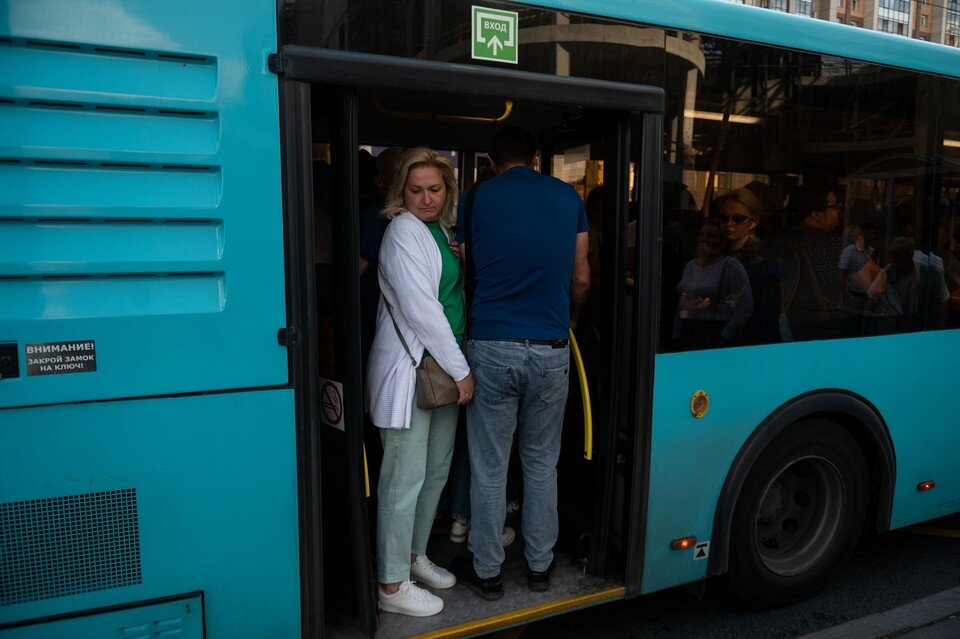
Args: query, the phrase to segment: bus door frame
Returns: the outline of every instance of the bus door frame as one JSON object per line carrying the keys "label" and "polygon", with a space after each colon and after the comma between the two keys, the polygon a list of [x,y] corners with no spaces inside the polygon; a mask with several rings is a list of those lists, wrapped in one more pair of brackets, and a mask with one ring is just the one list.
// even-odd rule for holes
{"label": "bus door frame", "polygon": [[[604,141],[604,210],[616,213],[604,216],[602,235],[605,239],[601,259],[601,272],[619,274],[605,280],[601,293],[602,323],[600,327],[603,338],[599,388],[606,389],[603,395],[591,398],[594,409],[594,438],[598,460],[612,460],[616,454],[617,425],[625,423],[634,410],[627,398],[636,396],[630,391],[635,379],[636,361],[625,361],[631,340],[624,338],[632,328],[626,325],[624,307],[630,299],[624,294],[626,272],[630,155],[632,130],[636,124],[628,112],[596,110],[584,114],[585,126],[571,133],[541,132],[541,173],[552,175],[552,159],[557,153],[559,145],[586,145],[599,138]],[[600,575],[606,576],[612,511],[609,507],[614,490],[614,463],[606,463],[595,487],[593,522],[587,559]]]}
{"label": "bus door frame", "polygon": [[[654,269],[638,273],[636,282],[647,298],[658,299],[655,286],[659,271],[659,218],[660,196],[659,166],[662,142],[660,126],[665,103],[663,88],[573,77],[565,77],[488,67],[340,51],[287,44],[269,61],[284,85],[291,82],[296,104],[285,104],[285,159],[304,171],[311,143],[309,121],[309,83],[321,84],[341,92],[339,124],[334,142],[341,147],[336,160],[348,169],[341,172],[341,210],[356,211],[359,204],[355,168],[357,159],[358,120],[356,88],[366,87],[435,92],[472,96],[495,96],[522,101],[586,107],[622,112],[617,136],[616,157],[621,181],[629,178],[629,113],[643,120],[642,161],[638,162],[641,210],[658,213],[647,216],[640,233],[656,231],[656,237],[646,236],[643,251],[638,245],[639,262]],[[649,441],[649,416],[651,405],[654,334],[643,334],[635,354],[646,357],[630,369],[642,372],[629,382],[637,391],[635,404],[624,407],[627,418],[644,418],[636,423],[635,452],[628,518],[631,523],[643,524]],[[351,520],[364,511],[362,472],[362,393],[345,389],[344,410],[351,478],[357,489],[350,502]],[[353,559],[358,572],[358,604],[367,609],[361,611],[361,629],[371,636],[376,608],[375,585],[366,550]],[[289,217],[312,217],[312,187],[309,172],[286,184],[302,192],[287,192]],[[319,550],[317,529],[305,541],[305,582],[313,583],[311,598],[319,592],[315,582],[322,570],[322,557],[311,556]],[[615,222],[622,249],[615,252],[618,265],[625,263],[626,241],[625,234],[627,195],[626,185],[617,185],[618,199],[614,209],[622,212]],[[342,269],[347,276],[341,290],[347,297],[340,302],[359,313],[359,274],[356,269]],[[319,422],[317,398],[311,389],[308,402],[311,414],[300,414],[301,430],[310,436],[302,444],[316,446],[313,434]],[[348,335],[347,353],[357,352],[356,361],[348,363],[345,383],[360,386],[359,331]],[[322,636],[322,599],[307,599],[307,590],[302,595],[303,614],[320,624],[314,636]],[[644,529],[631,528],[628,543],[628,565],[642,560]],[[357,258],[357,222],[336,239],[345,242],[342,259]],[[627,596],[639,594],[642,564],[627,566]],[[300,268],[312,270],[313,232],[300,237],[302,257]],[[602,444],[608,467],[604,483],[608,495],[612,494],[613,436]],[[602,521],[603,544],[594,544],[598,570],[605,574],[606,533],[609,527],[608,515]],[[645,308],[643,327],[656,327],[655,304]],[[301,501],[309,495],[318,505],[320,486],[302,486]],[[315,369],[297,374],[302,391],[312,383]],[[316,335],[307,329],[305,351],[316,351]],[[313,321],[302,304],[298,320],[307,328]],[[317,481],[315,469],[306,468],[304,481]],[[307,504],[304,511],[319,524],[319,513],[309,512],[314,504]],[[301,285],[292,293],[310,296],[315,294]],[[626,296],[624,287],[615,288],[620,303]],[[304,234],[312,222],[299,223]],[[367,530],[356,530],[356,534],[366,539]]]}

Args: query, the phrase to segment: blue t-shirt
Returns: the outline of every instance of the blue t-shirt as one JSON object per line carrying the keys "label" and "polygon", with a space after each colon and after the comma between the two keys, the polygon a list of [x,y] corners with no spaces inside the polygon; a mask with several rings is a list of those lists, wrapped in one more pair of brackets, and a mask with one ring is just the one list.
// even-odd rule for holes
{"label": "blue t-shirt", "polygon": [[[540,174],[530,168],[521,166],[512,168],[477,187],[472,216],[472,243],[466,247],[473,255],[476,283],[472,304],[470,337],[476,339],[527,339],[550,340],[567,338],[570,322],[570,302],[569,291],[577,233],[589,231],[584,205],[574,188],[558,179]],[[466,198],[465,193],[458,208],[462,219]],[[459,224],[457,230],[460,241],[464,241],[464,230]]]}

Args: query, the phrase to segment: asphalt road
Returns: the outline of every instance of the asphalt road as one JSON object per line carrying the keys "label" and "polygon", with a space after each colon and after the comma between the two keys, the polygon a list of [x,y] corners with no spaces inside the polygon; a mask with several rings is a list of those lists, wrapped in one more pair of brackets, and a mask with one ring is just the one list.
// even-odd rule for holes
{"label": "asphalt road", "polygon": [[958,515],[897,532],[865,537],[838,580],[820,595],[803,603],[772,611],[759,611],[746,608],[726,593],[719,582],[708,582],[704,598],[700,600],[680,588],[628,601],[605,605],[565,615],[494,635],[499,639],[557,639],[591,637],[614,639],[665,637],[672,639],[714,638],[759,639],[795,638],[876,613],[886,611],[960,585],[960,519]]}

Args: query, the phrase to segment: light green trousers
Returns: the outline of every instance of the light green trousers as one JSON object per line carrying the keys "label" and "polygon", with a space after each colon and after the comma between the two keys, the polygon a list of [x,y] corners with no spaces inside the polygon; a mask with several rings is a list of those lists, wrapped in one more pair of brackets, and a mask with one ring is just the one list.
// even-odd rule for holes
{"label": "light green trousers", "polygon": [[395,583],[409,579],[411,554],[420,555],[425,553],[441,492],[447,480],[455,438],[459,407],[455,404],[431,410],[423,410],[413,405],[410,429],[380,429],[384,449],[378,488],[377,545],[378,579],[379,583]]}

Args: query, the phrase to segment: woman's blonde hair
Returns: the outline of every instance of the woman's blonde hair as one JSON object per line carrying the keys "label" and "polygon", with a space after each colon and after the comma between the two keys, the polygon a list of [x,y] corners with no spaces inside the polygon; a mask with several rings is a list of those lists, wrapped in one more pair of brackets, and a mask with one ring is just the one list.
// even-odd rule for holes
{"label": "woman's blonde hair", "polygon": [[749,212],[752,218],[759,220],[766,212],[761,201],[754,192],[747,188],[738,188],[728,193],[722,197],[717,210],[727,201],[734,201],[744,206]]}
{"label": "woman's blonde hair", "polygon": [[410,171],[416,168],[427,167],[435,167],[440,173],[446,186],[446,197],[439,216],[439,221],[445,226],[452,226],[455,221],[454,205],[458,196],[458,190],[454,167],[450,160],[438,152],[427,147],[416,147],[406,151],[401,158],[397,166],[392,183],[387,193],[382,213],[387,219],[392,219],[403,211],[407,210],[404,204],[403,195]]}

